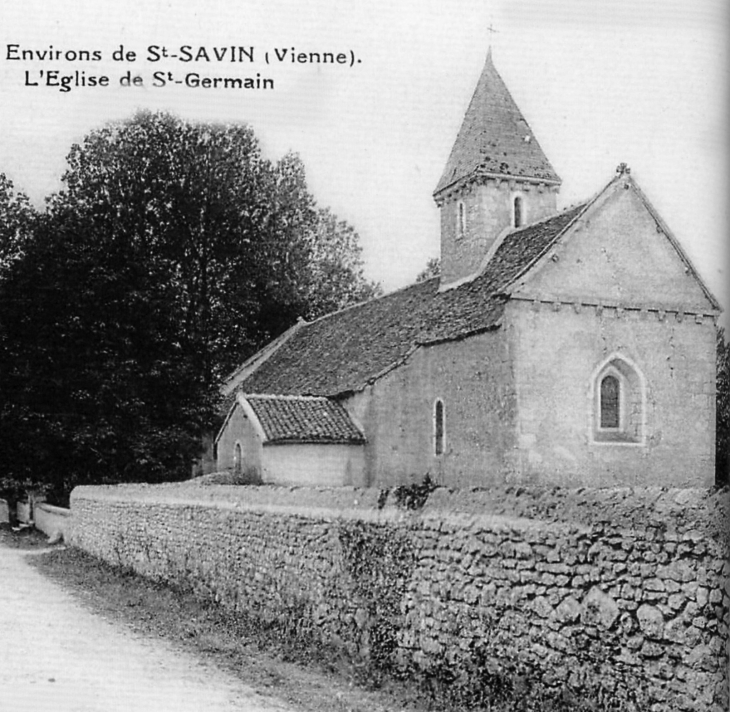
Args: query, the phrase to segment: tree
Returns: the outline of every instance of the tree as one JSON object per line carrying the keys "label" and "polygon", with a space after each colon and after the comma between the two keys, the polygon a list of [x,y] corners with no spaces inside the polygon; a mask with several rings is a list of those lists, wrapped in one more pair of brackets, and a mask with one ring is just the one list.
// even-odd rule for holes
{"label": "tree", "polygon": [[178,479],[184,476],[199,448],[199,438],[214,419],[216,400],[197,373],[195,357],[181,346],[173,295],[166,285],[152,283],[140,260],[131,259],[122,265],[113,261],[101,243],[96,247],[79,225],[49,221],[0,286],[0,451],[8,486],[48,486],[58,500],[75,485],[89,482]]}
{"label": "tree", "polygon": [[63,190],[49,199],[47,213],[34,223],[33,235],[13,257],[0,284],[0,452],[8,479],[16,484],[46,483],[62,494],[81,482],[179,479],[187,474],[204,434],[215,423],[219,379],[301,316],[310,317],[341,306],[372,289],[363,278],[357,235],[352,228],[319,210],[307,189],[302,162],[292,153],[275,163],[265,160],[249,127],[187,123],[167,114],[140,113],[133,120],[96,129],[70,151]]}
{"label": "tree", "polygon": [[296,238],[314,222],[313,200],[306,191],[301,164],[289,155],[275,166],[264,159],[250,127],[189,124],[167,114],[140,113],[132,120],[92,132],[81,145],[74,146],[69,156],[69,168],[64,177],[66,190],[52,200],[52,215],[74,214],[87,224],[89,233],[102,240],[120,265],[142,254],[153,283],[168,283],[175,298],[181,330],[179,335],[186,349],[198,351],[200,371],[206,383],[212,384],[245,356],[288,325],[292,313],[302,309],[294,281],[296,267],[306,256],[304,245]]}
{"label": "tree", "polygon": [[172,280],[184,326],[183,339],[200,350],[206,382],[215,383],[249,355],[294,323],[299,316],[312,317],[369,295],[374,288],[364,280],[358,238],[354,230],[326,211],[319,211],[307,188],[303,165],[296,155],[289,154],[275,164],[264,159],[251,128],[239,125],[191,124],[164,113],[140,113],[132,120],[92,132],[80,146],[73,146],[65,179],[67,189],[52,202],[53,214],[69,212],[83,216],[124,261],[127,250],[137,248],[148,254],[148,267],[161,280]]}
{"label": "tree", "polygon": [[0,279],[12,263],[21,257],[32,233],[37,214],[24,194],[15,192],[12,181],[4,174],[0,172]]}
{"label": "tree", "polygon": [[[37,216],[28,199],[24,194],[15,191],[12,181],[4,174],[0,173],[0,284],[6,279],[8,271],[23,255],[32,235]],[[10,506],[11,517],[14,516],[15,509],[14,505],[28,487],[32,484],[30,480],[18,480],[5,465],[0,475],[0,497],[7,500]],[[0,392],[0,417],[9,405]],[[0,433],[0,456],[2,452],[2,444],[7,441],[7,433]],[[0,347],[2,344],[2,335],[0,331]]]}
{"label": "tree", "polygon": [[420,272],[416,278],[416,283],[419,283],[440,275],[440,258],[434,257],[429,259],[424,269]]}
{"label": "tree", "polygon": [[303,316],[310,320],[353,304],[371,299],[382,294],[382,289],[379,284],[366,281],[363,274],[362,251],[356,231],[346,222],[339,219],[327,208],[318,210],[315,227],[307,235],[308,260],[306,274],[303,279],[307,309]]}

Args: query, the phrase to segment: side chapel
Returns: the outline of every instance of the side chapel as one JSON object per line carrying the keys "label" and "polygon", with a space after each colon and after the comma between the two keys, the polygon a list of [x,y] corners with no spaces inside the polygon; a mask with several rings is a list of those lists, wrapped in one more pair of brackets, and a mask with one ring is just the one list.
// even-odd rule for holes
{"label": "side chapel", "polygon": [[237,369],[222,387],[231,407],[216,440],[217,470],[234,470],[251,482],[386,487],[420,481],[426,474],[445,487],[465,487],[512,483],[571,486],[711,486],[714,481],[716,320],[721,309],[676,239],[623,164],[604,188],[584,203],[559,212],[555,204],[561,182],[495,67],[490,52],[434,196],[441,215],[441,275],[310,322],[299,322]]}

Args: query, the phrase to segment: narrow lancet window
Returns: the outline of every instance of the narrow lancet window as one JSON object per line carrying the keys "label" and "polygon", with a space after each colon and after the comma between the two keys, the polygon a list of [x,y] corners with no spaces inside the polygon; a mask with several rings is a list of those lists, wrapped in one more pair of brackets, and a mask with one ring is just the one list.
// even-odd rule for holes
{"label": "narrow lancet window", "polygon": [[439,399],[435,401],[434,410],[434,454],[438,456],[443,454],[444,450],[444,435],[445,431],[444,426],[444,403]]}
{"label": "narrow lancet window", "polygon": [[240,443],[236,443],[234,451],[234,472],[239,475],[242,471],[242,449]]}
{"label": "narrow lancet window", "polygon": [[604,429],[618,429],[620,426],[620,383],[617,377],[613,375],[607,375],[601,380],[600,387],[600,427]]}
{"label": "narrow lancet window", "polygon": [[523,207],[523,199],[519,196],[515,196],[513,203],[514,215],[514,227],[518,228],[522,226],[524,222]]}
{"label": "narrow lancet window", "polygon": [[463,201],[459,201],[457,209],[458,210],[457,221],[457,238],[464,238],[466,231],[466,215],[465,206]]}

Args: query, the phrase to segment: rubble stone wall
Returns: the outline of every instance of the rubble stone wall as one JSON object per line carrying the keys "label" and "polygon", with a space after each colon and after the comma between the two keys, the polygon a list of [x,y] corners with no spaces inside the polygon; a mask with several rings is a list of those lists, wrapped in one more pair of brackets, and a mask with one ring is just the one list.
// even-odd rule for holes
{"label": "rubble stone wall", "polygon": [[619,710],[728,710],[728,635],[730,594],[726,531],[729,494],[699,490],[623,489],[601,490],[546,490],[513,488],[425,492],[415,489],[376,490],[249,487],[187,483],[173,485],[76,488],[72,496],[73,525],[68,542],[114,564],[131,567],[141,574],[191,588],[233,612],[310,634],[378,667],[451,681],[470,674],[517,680],[625,702]]}

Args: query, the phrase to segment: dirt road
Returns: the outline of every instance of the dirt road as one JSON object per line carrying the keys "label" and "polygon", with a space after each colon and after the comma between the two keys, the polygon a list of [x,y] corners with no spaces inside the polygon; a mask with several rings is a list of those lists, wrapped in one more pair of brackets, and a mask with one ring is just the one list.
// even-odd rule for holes
{"label": "dirt road", "polygon": [[36,554],[0,546],[0,710],[32,710],[36,712],[207,712],[297,712],[274,698],[265,698],[230,675],[208,665],[160,640],[141,637],[120,625],[87,611],[65,591],[28,565],[26,558]]}

